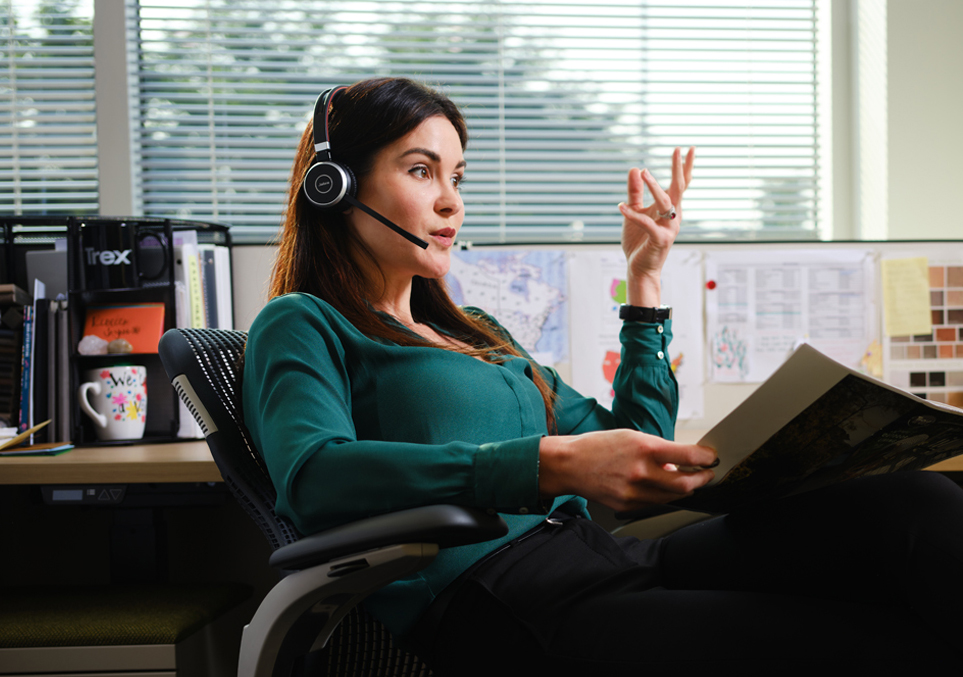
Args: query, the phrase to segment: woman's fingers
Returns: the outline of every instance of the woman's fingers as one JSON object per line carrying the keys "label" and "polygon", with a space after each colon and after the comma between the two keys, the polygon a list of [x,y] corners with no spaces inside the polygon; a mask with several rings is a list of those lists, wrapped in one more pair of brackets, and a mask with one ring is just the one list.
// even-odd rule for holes
{"label": "woman's fingers", "polygon": [[672,180],[669,191],[670,196],[677,207],[681,205],[683,195],[691,180],[694,161],[695,148],[690,146],[683,161],[681,148],[676,148],[673,153],[672,166]]}
{"label": "woman's fingers", "polygon": [[673,200],[680,198],[685,189],[684,166],[682,158],[681,149],[677,147],[673,150],[671,165],[672,179],[669,187],[669,191]]}
{"label": "woman's fingers", "polygon": [[696,445],[681,444],[653,436],[636,434],[626,439],[632,447],[630,464],[626,474],[626,484],[623,488],[625,493],[618,497],[624,506],[635,503],[640,505],[673,501],[688,495],[713,479],[715,475],[709,467],[715,464],[718,455],[713,449]]}
{"label": "woman's fingers", "polygon": [[[674,148],[671,164],[672,168],[672,176],[668,192],[662,188],[648,169],[640,170],[636,168],[631,169],[628,174],[627,191],[628,195],[627,204],[637,211],[647,209],[648,215],[654,219],[658,219],[658,215],[669,212],[673,207],[680,207],[683,194],[691,181],[694,162],[695,148],[690,146],[683,160],[681,148]],[[653,204],[646,208],[644,206],[644,193],[643,186],[648,187],[653,199]]]}
{"label": "woman's fingers", "polygon": [[627,204],[636,210],[640,210],[644,208],[644,185],[642,173],[638,168],[633,168],[628,172],[627,187]]}
{"label": "woman's fingers", "polygon": [[681,445],[663,440],[664,445],[653,445],[651,456],[653,463],[659,467],[658,480],[674,491],[688,493],[711,480],[714,476],[711,470],[718,462],[717,453],[712,449],[695,445]]}
{"label": "woman's fingers", "polygon": [[655,209],[652,218],[658,219],[660,214],[671,213],[674,207],[673,202],[669,195],[663,190],[656,180],[646,168],[642,173],[642,178],[653,197]]}
{"label": "woman's fingers", "polygon": [[696,445],[684,445],[658,438],[650,437],[644,440],[645,446],[644,456],[649,460],[648,466],[641,476],[634,478],[641,497],[647,494],[651,500],[653,493],[664,493],[675,496],[665,500],[673,500],[689,494],[713,479],[714,475],[710,468],[716,463],[717,455],[714,450]]}
{"label": "woman's fingers", "polygon": [[651,235],[656,233],[659,227],[655,221],[655,216],[649,213],[658,208],[652,206],[645,208],[627,203],[619,203],[619,209],[625,218]]}
{"label": "woman's fingers", "polygon": [[694,445],[684,445],[632,430],[617,429],[572,436],[550,436],[541,439],[539,450],[539,487],[543,496],[554,496],[572,493],[597,501],[617,510],[629,510],[679,499],[711,481],[715,474],[706,467],[715,463],[716,453],[711,449]]}
{"label": "woman's fingers", "polygon": [[683,169],[684,183],[682,190],[685,191],[691,182],[692,176],[692,172],[694,163],[695,149],[694,147],[689,147]]}
{"label": "woman's fingers", "polygon": [[[635,167],[629,171],[627,183],[627,204],[633,211],[646,215],[654,221],[665,220],[672,220],[681,205],[682,197],[691,179],[694,162],[695,148],[690,146],[684,158],[680,148],[675,148],[672,157],[672,177],[668,192],[664,190],[648,169],[639,170]],[[644,187],[648,187],[653,199],[653,204],[644,207]],[[660,215],[666,215],[663,219]]]}
{"label": "woman's fingers", "polygon": [[690,495],[713,479],[715,475],[711,469],[683,470],[670,464],[663,466],[655,466],[648,471],[644,479],[640,478],[625,488],[624,492],[617,497],[618,505],[617,510],[631,510],[649,505],[667,503]]}
{"label": "woman's fingers", "polygon": [[650,453],[655,461],[661,464],[671,464],[682,467],[710,467],[717,461],[717,453],[711,448],[697,445],[683,444],[658,438],[649,442]]}

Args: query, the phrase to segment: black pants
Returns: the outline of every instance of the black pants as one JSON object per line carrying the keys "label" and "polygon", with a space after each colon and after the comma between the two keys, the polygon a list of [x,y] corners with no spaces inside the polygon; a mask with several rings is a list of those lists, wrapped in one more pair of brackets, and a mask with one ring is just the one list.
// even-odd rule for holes
{"label": "black pants", "polygon": [[742,674],[812,674],[849,668],[870,674],[961,674],[963,663],[963,490],[936,473],[900,473],[861,479],[735,513],[691,526],[661,540],[616,539],[586,518],[563,518],[559,526],[544,526],[476,567],[458,584],[424,652],[438,675],[555,674],[612,675],[723,673]]}

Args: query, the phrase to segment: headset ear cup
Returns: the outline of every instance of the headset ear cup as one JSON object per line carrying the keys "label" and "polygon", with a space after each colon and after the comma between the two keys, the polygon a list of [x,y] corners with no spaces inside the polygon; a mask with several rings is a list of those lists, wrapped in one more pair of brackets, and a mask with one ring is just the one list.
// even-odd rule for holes
{"label": "headset ear cup", "polygon": [[[357,196],[357,181],[352,169],[346,165],[337,165],[345,172],[345,194],[349,195],[355,199]],[[342,211],[347,211],[351,206],[346,200],[342,199],[339,202],[339,206]]]}
{"label": "headset ear cup", "polygon": [[309,201],[316,206],[323,209],[344,209],[350,206],[343,203],[343,197],[355,183],[353,173],[349,168],[333,162],[319,162],[312,165],[306,172],[302,185],[303,192]]}
{"label": "headset ear cup", "polygon": [[325,196],[318,195],[318,192],[315,187],[320,176],[321,168],[322,163],[314,163],[308,169],[305,174],[302,184],[302,189],[305,196],[313,205],[320,207],[326,202]]}

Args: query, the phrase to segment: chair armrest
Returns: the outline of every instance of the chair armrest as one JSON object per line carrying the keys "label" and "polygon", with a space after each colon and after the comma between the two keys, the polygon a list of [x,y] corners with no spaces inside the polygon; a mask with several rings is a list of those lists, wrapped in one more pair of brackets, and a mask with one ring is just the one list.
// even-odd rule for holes
{"label": "chair armrest", "polygon": [[437,544],[409,543],[380,548],[296,571],[285,577],[265,596],[250,622],[243,630],[238,665],[238,677],[273,677],[290,674],[298,657],[323,648],[346,613],[373,592],[394,580],[410,575],[431,563],[438,552]]}
{"label": "chair armrest", "polygon": [[368,518],[305,537],[298,541],[278,549],[271,556],[269,562],[272,567],[289,570],[299,570],[345,556],[386,546],[407,543],[433,543],[444,548],[485,541],[505,535],[509,529],[501,516],[478,509],[451,505],[435,505],[410,509]]}
{"label": "chair armrest", "polygon": [[238,677],[266,677],[270,675],[288,674],[296,657],[323,647],[344,615],[372,592],[390,582],[424,568],[433,560],[440,547],[450,547],[488,540],[505,535],[509,529],[501,516],[478,509],[447,505],[435,505],[401,511],[362,520],[309,536],[275,551],[269,560],[272,566],[294,571],[280,581],[266,596],[243,633]]}

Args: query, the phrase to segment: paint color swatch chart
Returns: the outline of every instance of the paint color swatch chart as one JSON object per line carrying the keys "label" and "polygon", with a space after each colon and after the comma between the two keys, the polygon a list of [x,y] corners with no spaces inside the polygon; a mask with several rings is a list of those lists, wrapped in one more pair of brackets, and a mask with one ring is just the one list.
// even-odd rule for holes
{"label": "paint color swatch chart", "polygon": [[932,260],[928,267],[929,301],[932,331],[926,334],[888,337],[888,373],[885,380],[923,398],[963,407],[963,263],[948,263]]}

